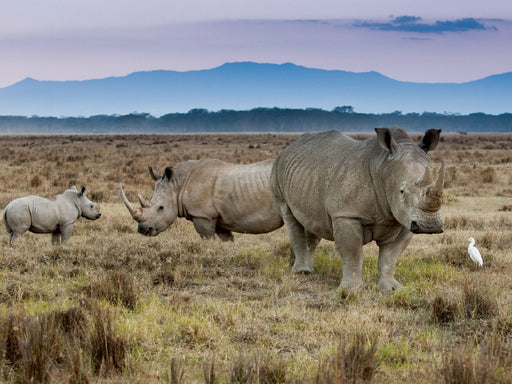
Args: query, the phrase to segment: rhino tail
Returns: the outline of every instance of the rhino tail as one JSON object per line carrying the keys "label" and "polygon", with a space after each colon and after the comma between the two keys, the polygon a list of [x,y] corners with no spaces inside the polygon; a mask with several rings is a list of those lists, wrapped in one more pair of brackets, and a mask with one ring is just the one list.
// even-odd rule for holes
{"label": "rhino tail", "polygon": [[8,223],[7,217],[8,207],[6,207],[3,212],[3,214],[2,216],[4,224],[8,233],[11,234],[12,232],[12,231]]}

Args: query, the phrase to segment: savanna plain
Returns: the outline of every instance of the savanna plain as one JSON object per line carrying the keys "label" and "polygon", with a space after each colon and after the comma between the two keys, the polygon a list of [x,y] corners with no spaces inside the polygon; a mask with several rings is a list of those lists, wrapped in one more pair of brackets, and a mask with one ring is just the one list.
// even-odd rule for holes
{"label": "savanna plain", "polygon": [[[0,382],[136,383],[437,383],[512,383],[512,135],[445,134],[431,156],[437,167],[442,159],[447,163],[443,206],[444,234],[415,236],[398,261],[396,277],[404,286],[391,294],[377,290],[377,248],[373,243],[364,246],[364,289],[358,292],[339,291],[342,266],[333,243],[323,240],[315,253],[315,274],[292,274],[293,253],[284,228],[262,235],[235,234],[235,242],[201,239],[190,222],[179,218],[172,227],[154,238],[137,234],[137,226],[120,200],[118,183],[122,182],[128,197],[135,204],[137,192],[151,199],[154,184],[148,172],[148,165],[158,171],[184,160],[212,157],[235,163],[248,163],[274,157],[297,135],[148,135],[0,136],[0,209],[16,197],[32,194],[49,197],[60,193],[73,184],[86,186],[85,195],[101,205],[102,217],[95,221],[77,220],[69,243],[52,247],[49,235],[24,234],[11,248],[4,226],[0,229]],[[485,261],[478,269],[467,255],[468,237],[474,237]]]}

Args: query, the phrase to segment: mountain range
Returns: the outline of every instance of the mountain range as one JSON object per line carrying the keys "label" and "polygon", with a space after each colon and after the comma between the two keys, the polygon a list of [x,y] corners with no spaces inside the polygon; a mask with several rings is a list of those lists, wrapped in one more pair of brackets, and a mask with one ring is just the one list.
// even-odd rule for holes
{"label": "mountain range", "polygon": [[135,112],[161,116],[168,113],[185,112],[197,108],[211,111],[228,110],[247,110],[260,107],[299,108],[315,108],[330,110],[338,106],[352,106],[355,112],[376,113],[387,113],[397,111],[408,113],[434,112],[438,113],[465,114],[480,112],[497,115],[512,112],[512,72],[490,76],[479,80],[462,83],[420,83],[397,81],[376,72],[357,73],[345,71],[308,68],[290,63],[282,64],[268,64],[249,62],[235,62],[210,69],[179,72],[167,70],[136,72],[123,77],[115,77],[78,81],[41,81],[30,78],[0,89],[0,115],[41,116],[82,116],[124,114]]}

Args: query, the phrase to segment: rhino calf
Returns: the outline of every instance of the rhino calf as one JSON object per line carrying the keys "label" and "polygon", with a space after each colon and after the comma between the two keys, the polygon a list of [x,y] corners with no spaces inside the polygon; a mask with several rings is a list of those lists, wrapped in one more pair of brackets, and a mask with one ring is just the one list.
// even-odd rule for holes
{"label": "rhino calf", "polygon": [[9,245],[24,233],[28,231],[35,233],[52,233],[52,244],[66,243],[69,239],[71,235],[74,223],[78,218],[83,217],[91,220],[95,220],[101,217],[99,206],[88,199],[84,194],[85,186],[79,192],[74,185],[63,193],[51,198],[45,198],[37,196],[28,196],[15,199],[6,206],[3,213],[3,220],[9,236]]}

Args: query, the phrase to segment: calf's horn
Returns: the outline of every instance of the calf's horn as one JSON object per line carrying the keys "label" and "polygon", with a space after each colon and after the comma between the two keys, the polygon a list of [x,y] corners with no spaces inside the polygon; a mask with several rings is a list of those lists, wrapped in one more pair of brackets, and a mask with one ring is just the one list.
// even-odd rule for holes
{"label": "calf's horn", "polygon": [[125,194],[121,182],[120,184],[120,189],[121,197],[124,203],[132,217],[135,221],[140,222],[142,219],[142,213],[140,208],[138,209],[134,208],[132,204],[130,203]]}

